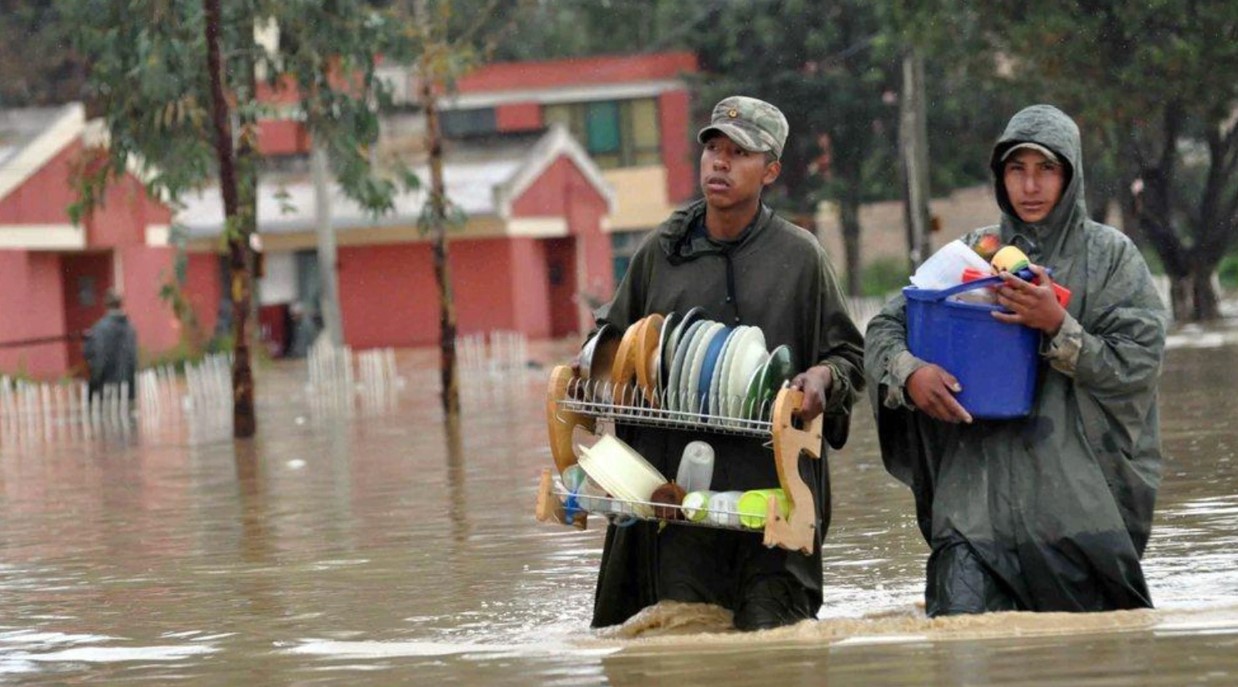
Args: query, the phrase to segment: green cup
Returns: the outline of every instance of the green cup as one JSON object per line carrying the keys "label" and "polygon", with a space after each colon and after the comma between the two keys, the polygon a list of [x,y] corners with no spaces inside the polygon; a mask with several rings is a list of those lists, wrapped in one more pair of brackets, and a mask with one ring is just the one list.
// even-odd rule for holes
{"label": "green cup", "polygon": [[777,499],[780,514],[785,519],[789,514],[789,501],[783,489],[779,488],[751,490],[743,493],[738,501],[738,509],[740,522],[743,526],[754,529],[759,529],[764,527],[768,510],[768,501],[771,496]]}

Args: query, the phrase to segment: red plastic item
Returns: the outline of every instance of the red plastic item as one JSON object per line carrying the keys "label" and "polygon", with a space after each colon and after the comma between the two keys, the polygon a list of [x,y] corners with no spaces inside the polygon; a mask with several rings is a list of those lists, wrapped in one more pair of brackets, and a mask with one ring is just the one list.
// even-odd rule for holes
{"label": "red plastic item", "polygon": [[[1055,282],[1051,283],[1056,298],[1060,306],[1066,309],[1071,299],[1071,291],[1067,288]],[[965,283],[992,276],[992,273],[988,273],[974,268],[964,268],[961,281]],[[1038,283],[1039,277],[1032,279],[1033,284]]]}

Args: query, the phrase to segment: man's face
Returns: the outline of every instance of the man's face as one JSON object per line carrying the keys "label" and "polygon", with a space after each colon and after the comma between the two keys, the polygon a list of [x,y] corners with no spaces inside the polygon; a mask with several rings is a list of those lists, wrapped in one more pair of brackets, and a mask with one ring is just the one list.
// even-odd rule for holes
{"label": "man's face", "polygon": [[719,209],[725,209],[742,205],[759,197],[762,188],[776,179],[781,168],[779,161],[767,162],[765,153],[745,150],[729,138],[719,133],[708,139],[703,145],[700,169],[700,182],[702,191],[708,204]]}
{"label": "man's face", "polygon": [[1065,181],[1064,169],[1060,163],[1051,160],[1042,153],[1031,149],[1020,149],[1004,162],[1003,172],[1005,189],[1010,202],[1020,219],[1028,223],[1039,222],[1048,216],[1060,199]]}

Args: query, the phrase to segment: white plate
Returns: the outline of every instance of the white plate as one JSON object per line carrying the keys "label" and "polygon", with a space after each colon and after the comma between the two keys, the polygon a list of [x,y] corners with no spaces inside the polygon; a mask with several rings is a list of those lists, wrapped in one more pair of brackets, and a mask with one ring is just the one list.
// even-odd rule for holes
{"label": "white plate", "polygon": [[698,394],[699,381],[701,372],[709,346],[715,336],[725,328],[723,324],[715,322],[711,322],[710,326],[705,330],[703,335],[698,337],[699,342],[691,352],[692,359],[689,376],[682,383],[683,398],[687,399],[688,403],[684,409],[694,413],[700,412],[700,404]]}
{"label": "white plate", "polygon": [[750,327],[733,346],[724,371],[726,379],[723,383],[723,394],[726,401],[723,414],[732,417],[737,417],[742,408],[742,401],[747,390],[747,383],[753,373],[769,355],[765,349],[765,337],[759,327]]}
{"label": "white plate", "polygon": [[707,321],[700,320],[694,323],[684,332],[682,339],[676,344],[676,351],[673,359],[667,392],[667,405],[670,410],[679,410],[681,405],[679,390],[681,377],[685,368],[684,361],[689,352],[692,340],[706,325]]}

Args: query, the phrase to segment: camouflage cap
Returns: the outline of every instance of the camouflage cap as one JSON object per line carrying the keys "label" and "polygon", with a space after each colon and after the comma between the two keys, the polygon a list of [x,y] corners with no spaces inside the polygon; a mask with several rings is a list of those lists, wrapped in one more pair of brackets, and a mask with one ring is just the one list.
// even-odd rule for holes
{"label": "camouflage cap", "polygon": [[781,157],[789,129],[786,118],[778,108],[766,102],[746,96],[731,96],[722,100],[714,107],[710,124],[699,131],[697,140],[703,144],[712,133],[719,131],[744,149],[755,152],[772,152],[777,159]]}

